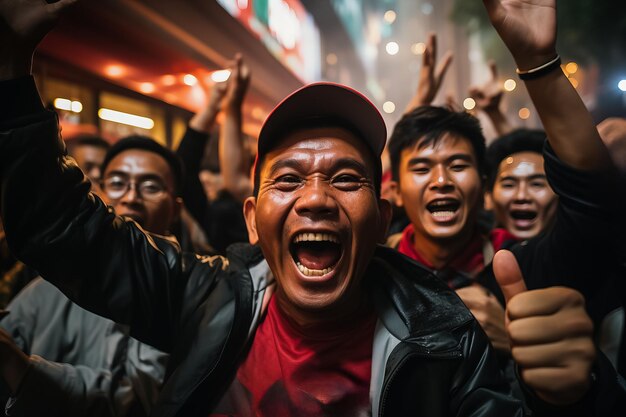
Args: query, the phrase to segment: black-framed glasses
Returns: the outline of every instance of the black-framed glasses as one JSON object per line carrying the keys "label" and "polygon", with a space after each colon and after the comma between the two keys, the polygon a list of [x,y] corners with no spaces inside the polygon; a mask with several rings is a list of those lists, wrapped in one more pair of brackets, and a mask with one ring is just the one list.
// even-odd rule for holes
{"label": "black-framed glasses", "polygon": [[135,191],[145,200],[152,201],[160,199],[168,190],[162,183],[155,179],[149,178],[138,181],[132,181],[126,177],[114,175],[103,180],[101,185],[103,190],[111,200],[121,199],[130,189],[133,185],[135,187]]}

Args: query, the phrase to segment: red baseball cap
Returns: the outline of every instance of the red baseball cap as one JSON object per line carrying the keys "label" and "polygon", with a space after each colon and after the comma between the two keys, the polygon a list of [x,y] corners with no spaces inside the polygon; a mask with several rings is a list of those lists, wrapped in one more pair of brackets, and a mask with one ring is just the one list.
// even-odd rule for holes
{"label": "red baseball cap", "polygon": [[275,107],[265,121],[261,129],[258,140],[258,150],[254,170],[256,177],[258,168],[258,163],[273,146],[287,134],[299,128],[305,127],[326,126],[337,126],[346,128],[367,144],[380,165],[380,156],[384,148],[387,136],[385,123],[379,111],[369,99],[359,92],[344,85],[328,82],[319,82],[306,85],[288,96]]}

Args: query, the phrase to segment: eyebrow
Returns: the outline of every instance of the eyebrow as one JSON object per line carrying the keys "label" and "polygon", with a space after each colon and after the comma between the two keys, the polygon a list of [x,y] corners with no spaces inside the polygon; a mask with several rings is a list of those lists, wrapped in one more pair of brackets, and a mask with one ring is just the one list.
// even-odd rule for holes
{"label": "eyebrow", "polygon": [[278,161],[277,161],[271,165],[270,169],[269,176],[273,176],[278,170],[285,168],[291,168],[295,170],[299,171],[303,169],[303,164],[299,161],[295,159],[283,159]]}
{"label": "eyebrow", "polygon": [[[448,163],[452,161],[460,159],[469,163],[474,163],[474,158],[469,154],[461,153],[459,154],[454,154],[446,158],[444,162]],[[428,164],[432,163],[432,158],[422,157],[414,157],[409,160],[408,163],[409,166],[419,164],[421,163]]]}
{"label": "eyebrow", "polygon": [[500,181],[511,180],[517,181],[518,179],[523,178],[530,180],[541,179],[547,179],[547,176],[544,174],[532,174],[534,175],[526,176],[515,176],[511,175],[503,176],[499,178]]}
{"label": "eyebrow", "polygon": [[[349,169],[353,169],[364,177],[368,177],[367,173],[368,171],[365,165],[355,159],[347,157],[345,157],[334,160],[331,169],[333,172],[348,168]],[[269,176],[274,175],[279,170],[285,168],[291,168],[298,171],[304,170],[304,164],[298,160],[292,159],[283,159],[285,160],[280,160],[274,163],[270,168]]]}
{"label": "eyebrow", "polygon": [[357,172],[364,177],[368,177],[366,165],[352,158],[344,157],[336,160],[333,166],[334,170],[337,171],[344,168],[353,169]]}
{"label": "eyebrow", "polygon": [[[158,175],[150,173],[142,174],[136,176],[135,178],[140,181],[151,180],[156,180],[161,183],[165,185],[165,179]],[[121,171],[112,171],[107,174],[104,178],[109,178],[115,176],[119,176],[127,178],[132,178],[127,172]]]}

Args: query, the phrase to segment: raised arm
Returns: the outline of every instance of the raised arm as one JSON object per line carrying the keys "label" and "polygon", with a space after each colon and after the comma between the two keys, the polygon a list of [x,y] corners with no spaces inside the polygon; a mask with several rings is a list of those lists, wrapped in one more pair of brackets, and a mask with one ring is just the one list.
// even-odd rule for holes
{"label": "raised arm", "polygon": [[437,64],[437,39],[436,34],[430,32],[427,42],[426,47],[422,56],[422,63],[418,79],[418,85],[417,90],[405,110],[405,114],[420,106],[430,105],[437,95],[446,73],[452,61],[453,56],[450,50],[446,53],[439,64]]}
{"label": "raised arm", "polygon": [[604,169],[611,164],[607,150],[600,138],[590,115],[576,91],[558,65],[556,47],[556,0],[518,0],[514,1],[496,0],[483,0],[492,23],[514,58],[528,91],[541,119],[552,147],[561,160],[572,167],[584,170]]}
{"label": "raised arm", "polygon": [[184,203],[189,212],[206,231],[207,211],[209,202],[199,177],[203,156],[216,118],[221,108],[223,99],[226,89],[226,83],[218,83],[212,86],[207,105],[199,112],[193,116],[176,152],[181,159],[185,167],[185,175],[182,193]]}
{"label": "raised arm", "polygon": [[475,86],[470,88],[469,93],[476,103],[476,107],[487,115],[492,123],[498,137],[510,133],[513,129],[506,117],[502,112],[500,108],[501,101],[503,94],[503,89],[501,84],[498,79],[497,67],[494,61],[489,61],[490,78],[486,83],[481,86]]}
{"label": "raised arm", "polygon": [[225,118],[220,130],[219,145],[219,154],[220,166],[225,188],[239,201],[243,201],[252,194],[252,186],[250,176],[250,163],[245,151],[242,127],[242,105],[250,82],[250,71],[243,61],[240,55],[237,55],[228,81],[228,86],[223,104]]}
{"label": "raised arm", "polygon": [[216,118],[221,108],[221,102],[225,94],[227,85],[224,83],[216,83],[211,88],[207,105],[199,112],[193,116],[189,123],[189,127],[199,132],[209,134],[214,124]]}

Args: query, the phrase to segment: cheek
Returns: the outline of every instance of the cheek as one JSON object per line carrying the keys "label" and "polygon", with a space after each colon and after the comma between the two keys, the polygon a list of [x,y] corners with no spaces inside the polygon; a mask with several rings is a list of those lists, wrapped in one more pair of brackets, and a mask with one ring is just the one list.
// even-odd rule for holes
{"label": "cheek", "polygon": [[[370,248],[373,250],[384,232],[382,229],[384,225],[378,205],[378,199],[372,194],[356,201],[354,201],[349,205],[343,205],[345,214],[348,218],[353,232],[353,248],[358,248],[366,256],[371,255]],[[353,212],[346,211],[353,210]]]}
{"label": "cheek", "polygon": [[464,194],[465,200],[470,205],[472,205],[478,200],[482,193],[482,189],[479,177],[475,172],[469,172],[465,173],[460,173],[457,175],[455,175],[455,181]]}
{"label": "cheek", "polygon": [[373,231],[375,226],[379,224],[380,220],[380,215],[378,208],[377,201],[371,198],[373,196],[364,196],[364,198],[357,198],[344,201],[339,203],[344,207],[344,211],[352,224],[353,227],[359,226],[369,231]]}
{"label": "cheek", "polygon": [[421,206],[423,201],[424,191],[426,190],[428,181],[422,177],[416,176],[408,175],[402,179],[402,181],[399,185],[398,191],[402,199],[405,210],[414,210]]}
{"label": "cheek", "polygon": [[545,190],[535,195],[535,198],[539,206],[545,211],[549,211],[556,207],[557,202],[557,198],[555,194],[550,190]]}
{"label": "cheek", "polygon": [[152,222],[156,221],[162,223],[166,222],[167,218],[172,218],[174,211],[174,203],[170,201],[169,202],[157,205],[147,206],[148,212],[152,217]]}
{"label": "cheek", "polygon": [[504,188],[496,184],[493,189],[493,200],[496,205],[504,206],[510,203],[513,199],[517,191],[515,187]]}
{"label": "cheek", "polygon": [[269,236],[274,236],[282,232],[283,226],[288,227],[285,223],[285,219],[289,213],[294,201],[293,196],[279,191],[269,191],[259,196],[257,204],[256,219],[256,224],[259,237],[263,245]]}
{"label": "cheek", "polygon": [[514,192],[512,189],[495,188],[493,194],[492,198],[495,206],[499,208],[503,209],[510,203],[513,198]]}

